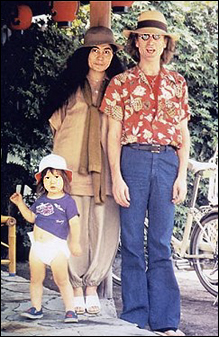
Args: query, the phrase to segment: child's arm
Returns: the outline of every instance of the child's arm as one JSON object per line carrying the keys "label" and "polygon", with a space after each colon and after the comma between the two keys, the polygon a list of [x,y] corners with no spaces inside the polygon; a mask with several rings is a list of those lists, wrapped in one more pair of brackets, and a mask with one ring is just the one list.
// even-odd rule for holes
{"label": "child's arm", "polygon": [[73,256],[80,256],[82,253],[80,242],[80,230],[79,217],[77,216],[75,216],[69,220],[70,232],[69,231],[68,242],[69,248]]}
{"label": "child's arm", "polygon": [[10,198],[11,202],[13,202],[18,208],[22,215],[28,222],[33,223],[35,222],[35,214],[28,208],[24,202],[21,194],[16,192]]}

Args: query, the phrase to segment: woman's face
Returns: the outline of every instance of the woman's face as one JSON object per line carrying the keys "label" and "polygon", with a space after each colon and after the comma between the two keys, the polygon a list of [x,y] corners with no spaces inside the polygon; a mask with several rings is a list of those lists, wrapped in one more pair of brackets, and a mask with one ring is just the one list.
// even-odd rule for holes
{"label": "woman's face", "polygon": [[113,57],[113,51],[112,47],[108,44],[102,44],[100,45],[94,46],[91,50],[88,57],[88,62],[89,68],[93,70],[98,72],[102,72],[106,70],[110,65]]}

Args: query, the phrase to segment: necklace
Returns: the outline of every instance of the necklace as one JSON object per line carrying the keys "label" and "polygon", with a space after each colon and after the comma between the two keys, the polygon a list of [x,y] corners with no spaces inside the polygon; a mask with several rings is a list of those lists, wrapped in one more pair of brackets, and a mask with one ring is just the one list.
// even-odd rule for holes
{"label": "necklace", "polygon": [[156,81],[159,75],[159,74],[155,76],[146,75],[148,81],[152,88],[154,88]]}
{"label": "necklace", "polygon": [[91,77],[87,75],[87,78],[91,81],[98,83],[103,81],[104,80],[104,76],[102,79],[97,79],[91,78]]}
{"label": "necklace", "polygon": [[99,80],[92,78],[91,77],[87,75],[87,79],[92,83],[93,82],[92,86],[91,84],[91,89],[94,95],[95,94],[97,95],[99,93],[100,85],[101,87],[100,83],[104,81],[105,78],[103,78]]}
{"label": "necklace", "polygon": [[98,94],[99,92],[100,86],[99,85],[97,86],[91,85],[91,90],[94,94]]}

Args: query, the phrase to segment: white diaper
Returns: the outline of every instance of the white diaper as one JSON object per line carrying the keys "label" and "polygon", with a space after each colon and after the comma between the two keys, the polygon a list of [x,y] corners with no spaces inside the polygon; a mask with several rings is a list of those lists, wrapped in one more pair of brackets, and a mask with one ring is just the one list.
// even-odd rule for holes
{"label": "white diaper", "polygon": [[46,264],[50,266],[52,261],[60,252],[64,253],[67,259],[70,257],[70,251],[68,247],[67,241],[56,237],[50,241],[44,242],[35,241],[34,237],[33,232],[29,232],[28,235],[30,239],[31,243],[31,248],[34,252],[44,264]]}

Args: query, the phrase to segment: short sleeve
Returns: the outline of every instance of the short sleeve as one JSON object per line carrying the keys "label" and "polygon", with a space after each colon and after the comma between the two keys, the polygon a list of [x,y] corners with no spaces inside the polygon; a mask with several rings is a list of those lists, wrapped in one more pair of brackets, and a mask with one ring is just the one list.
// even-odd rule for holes
{"label": "short sleeve", "polygon": [[49,120],[50,126],[53,132],[59,130],[59,129],[66,114],[66,105],[64,105],[64,106],[55,111]]}
{"label": "short sleeve", "polygon": [[68,202],[66,212],[67,220],[69,220],[74,217],[77,216],[81,215],[79,214],[75,200],[70,196],[69,195]]}
{"label": "short sleeve", "polygon": [[123,121],[124,113],[124,107],[123,96],[124,98],[123,87],[122,83],[120,80],[119,75],[116,75],[110,82],[107,88],[104,96],[102,102],[100,109],[101,111],[114,119],[122,122]]}
{"label": "short sleeve", "polygon": [[30,208],[31,211],[35,214],[36,214],[36,210],[37,202],[34,202],[34,203]]}
{"label": "short sleeve", "polygon": [[190,109],[188,101],[188,87],[185,79],[183,77],[182,86],[182,93],[181,110],[181,121],[187,118],[189,121],[191,114]]}

